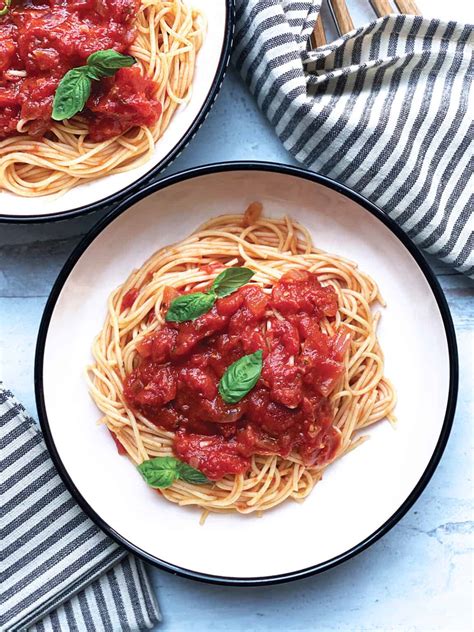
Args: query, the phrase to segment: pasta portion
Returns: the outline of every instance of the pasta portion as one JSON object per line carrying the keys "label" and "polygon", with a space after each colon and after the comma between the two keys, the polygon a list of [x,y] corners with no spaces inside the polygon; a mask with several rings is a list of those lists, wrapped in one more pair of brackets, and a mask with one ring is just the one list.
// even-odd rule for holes
{"label": "pasta portion", "polygon": [[[268,510],[289,498],[302,501],[321,478],[329,463],[349,452],[364,440],[363,430],[384,418],[394,422],[395,392],[384,373],[383,354],[377,338],[377,327],[381,313],[375,309],[384,305],[376,283],[352,262],[343,257],[322,251],[315,246],[307,229],[288,217],[277,219],[261,217],[261,205],[254,202],[243,215],[224,215],[207,222],[187,239],[158,251],[110,295],[105,325],[93,345],[94,364],[88,369],[90,392],[119,447],[137,465],[149,459],[176,454],[176,442],[179,432],[161,427],[159,415],[153,419],[124,395],[124,385],[143,360],[137,349],[143,349],[144,341],[165,326],[165,317],[171,295],[206,291],[220,270],[242,265],[255,273],[248,287],[256,286],[270,297],[277,284],[287,277],[309,273],[317,278],[317,282],[337,299],[336,310],[318,320],[323,339],[335,340],[343,334],[348,343],[341,346],[340,369],[329,388],[321,380],[320,396],[331,412],[331,428],[337,440],[325,459],[302,457],[302,450],[284,454],[251,453],[246,471],[201,484],[195,484],[179,479],[169,486],[159,490],[166,499],[180,505],[196,505],[206,513],[236,511],[244,514]],[[264,340],[271,334],[267,324],[262,333]],[[288,407],[288,416],[295,411]],[[278,319],[279,313],[270,316]]]}

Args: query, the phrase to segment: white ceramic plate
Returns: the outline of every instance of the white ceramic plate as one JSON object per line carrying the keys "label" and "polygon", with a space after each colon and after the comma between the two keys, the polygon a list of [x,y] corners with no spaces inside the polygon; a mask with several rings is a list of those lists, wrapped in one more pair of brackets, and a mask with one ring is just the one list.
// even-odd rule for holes
{"label": "white ceramic plate", "polygon": [[197,56],[196,69],[190,100],[176,111],[166,131],[156,144],[152,158],[142,166],[127,172],[108,176],[79,185],[61,196],[47,196],[31,198],[24,198],[5,191],[0,191],[0,221],[52,220],[91,211],[99,206],[114,201],[118,196],[133,191],[148,178],[156,174],[171,162],[183,149],[205,119],[219,91],[230,56],[233,25],[233,0],[185,0],[190,4],[203,12],[207,20],[207,32],[202,47]]}
{"label": "white ceramic plate", "polygon": [[[457,362],[455,338],[448,308],[438,285],[423,258],[396,226],[370,203],[333,182],[305,171],[262,163],[229,163],[197,169],[173,176],[128,199],[98,225],[73,254],[60,275],[49,300],[41,326],[36,359],[36,388],[38,408],[45,437],[60,473],[84,509],[105,530],[140,555],[166,569],[200,579],[233,583],[266,583],[287,580],[323,570],[359,552],[396,523],[421,492],[436,467],[447,440],[454,411],[457,386]],[[107,295],[158,248],[189,235],[201,222],[224,212],[241,212],[253,199],[262,201],[266,215],[277,216],[287,213],[308,227],[318,246],[353,259],[378,282],[388,306],[384,312],[378,334],[386,357],[386,372],[398,392],[397,429],[383,422],[369,430],[370,440],[334,464],[304,503],[287,502],[262,516],[211,515],[203,528],[198,524],[199,510],[170,504],[148,488],[127,459],[119,457],[106,428],[96,425],[99,414],[89,397],[83,375],[84,367],[91,361],[90,344],[104,322]]]}

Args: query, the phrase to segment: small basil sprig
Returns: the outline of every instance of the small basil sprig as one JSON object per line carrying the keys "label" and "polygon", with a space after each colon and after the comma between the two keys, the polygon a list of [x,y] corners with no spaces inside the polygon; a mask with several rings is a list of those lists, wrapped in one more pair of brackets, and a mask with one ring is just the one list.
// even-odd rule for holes
{"label": "small basil sprig", "polygon": [[211,309],[215,302],[216,298],[214,294],[197,292],[192,294],[184,295],[178,297],[172,301],[165,317],[166,321],[181,322],[195,319],[207,312]]}
{"label": "small basil sprig", "polygon": [[75,114],[83,109],[90,95],[91,89],[91,80],[87,74],[87,67],[83,67],[72,69],[65,74],[56,90],[53,105],[52,118],[59,121],[70,118]]}
{"label": "small basil sprig", "polygon": [[218,390],[223,400],[228,403],[237,403],[256,385],[261,374],[263,363],[263,353],[261,349],[254,353],[244,356],[229,366],[226,370],[219,383]]}
{"label": "small basil sprig", "polygon": [[165,488],[170,486],[176,480],[181,479],[187,482],[195,484],[202,484],[210,482],[203,473],[174,457],[168,456],[166,457],[157,457],[144,461],[137,467],[147,484],[154,488]]}
{"label": "small basil sprig", "polygon": [[110,77],[114,75],[116,71],[123,67],[130,67],[136,63],[136,59],[132,56],[128,55],[124,55],[112,49],[104,49],[91,54],[87,59],[87,63],[88,73],[91,79],[99,80],[104,77]]}
{"label": "small basil sprig", "polygon": [[52,119],[59,121],[70,118],[83,109],[90,95],[93,80],[98,81],[103,78],[112,76],[119,68],[131,66],[136,63],[135,58],[129,55],[124,55],[112,49],[94,52],[87,58],[86,65],[72,69],[64,75],[56,90],[53,103]]}
{"label": "small basil sprig", "polygon": [[11,4],[11,0],[4,0],[4,5],[2,9],[0,9],[0,17],[7,14],[9,10]]}
{"label": "small basil sprig", "polygon": [[209,291],[204,293],[200,292],[180,296],[172,301],[164,319],[169,322],[183,322],[195,319],[207,312],[212,308],[217,298],[221,298],[229,295],[247,283],[255,273],[248,268],[242,267],[234,267],[226,269],[217,276],[212,285]]}
{"label": "small basil sprig", "polygon": [[232,267],[226,269],[217,276],[210,290],[215,293],[218,298],[221,298],[229,295],[244,285],[256,274],[248,268],[244,267]]}

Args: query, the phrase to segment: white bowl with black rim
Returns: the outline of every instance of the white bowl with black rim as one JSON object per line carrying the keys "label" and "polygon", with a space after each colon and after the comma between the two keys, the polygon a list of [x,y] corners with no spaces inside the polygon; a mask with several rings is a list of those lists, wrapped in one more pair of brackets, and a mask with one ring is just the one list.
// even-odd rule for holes
{"label": "white bowl with black rim", "polygon": [[[35,360],[35,385],[38,410],[45,440],[61,476],[81,507],[100,527],[128,549],[165,570],[203,581],[241,585],[269,584],[303,577],[328,569],[364,550],[392,527],[406,513],[427,484],[438,463],[447,442],[455,410],[458,376],[456,341],[451,317],[443,294],[426,261],[401,230],[382,211],[357,194],[331,180],[304,170],[267,163],[238,162],[210,165],[171,176],[127,198],[93,228],[67,261],[53,288],[41,322]],[[318,247],[353,259],[376,280],[387,303],[378,332],[386,363],[385,372],[397,389],[397,428],[384,421],[368,429],[369,440],[330,466],[304,503],[288,501],[260,517],[240,514],[211,515],[203,526],[199,525],[199,509],[171,504],[146,485],[129,460],[119,456],[106,427],[97,425],[99,413],[89,396],[84,378],[84,367],[91,362],[90,344],[103,325],[108,294],[159,248],[186,237],[203,222],[222,213],[240,213],[252,200],[262,201],[266,216],[289,215],[307,227]]]}
{"label": "white bowl with black rim", "polygon": [[174,114],[166,131],[156,143],[152,157],[144,164],[129,171],[106,176],[80,184],[60,196],[22,197],[5,190],[0,190],[0,222],[50,221],[74,216],[92,211],[117,200],[142,186],[151,178],[159,173],[181,153],[206,118],[219,92],[230,57],[234,22],[234,0],[215,0],[211,3],[207,0],[186,0],[192,6],[202,11],[207,21],[207,29],[203,44],[197,56],[195,73],[189,101],[178,108]]}

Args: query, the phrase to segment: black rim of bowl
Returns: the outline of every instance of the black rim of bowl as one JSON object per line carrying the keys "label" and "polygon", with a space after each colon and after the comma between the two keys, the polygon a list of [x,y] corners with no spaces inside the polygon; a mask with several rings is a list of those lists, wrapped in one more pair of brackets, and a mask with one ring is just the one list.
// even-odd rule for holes
{"label": "black rim of bowl", "polygon": [[151,179],[156,176],[171,164],[186,147],[193,138],[205,120],[213,106],[221,88],[230,60],[234,27],[234,0],[225,0],[226,8],[226,16],[224,38],[218,66],[214,79],[207,95],[198,113],[186,132],[180,140],[159,163],[150,168],[145,174],[124,188],[95,202],[57,213],[20,215],[5,213],[0,213],[0,223],[39,223],[56,221],[88,214],[110,204],[119,202],[142,186],[146,185]]}
{"label": "black rim of bowl", "polygon": [[[48,299],[40,325],[35,358],[35,394],[41,427],[52,458],[64,482],[81,507],[98,526],[120,544],[146,561],[173,574],[214,584],[254,586],[282,583],[310,576],[332,568],[362,552],[390,530],[408,511],[424,490],[435,470],[446,446],[452,425],[456,405],[458,385],[458,358],[455,332],[449,308],[440,285],[423,256],[399,227],[376,206],[358,194],[330,179],[303,169],[268,162],[240,161],[219,163],[187,170],[159,181],[134,194],[121,202],[90,231],[72,253],[59,274]],[[71,271],[86,249],[107,226],[126,210],[145,197],[171,185],[196,177],[228,171],[264,171],[299,177],[327,187],[340,193],[357,203],[391,230],[408,250],[423,273],[436,300],[444,324],[450,361],[448,399],[443,424],[438,441],[427,467],[416,485],[403,503],[384,524],[354,547],[327,561],[310,567],[272,576],[240,578],[212,575],[184,568],[155,557],[130,542],[118,533],[95,512],[77,490],[64,465],[56,448],[47,417],[43,389],[43,362],[45,345],[50,321],[59,295]]]}

